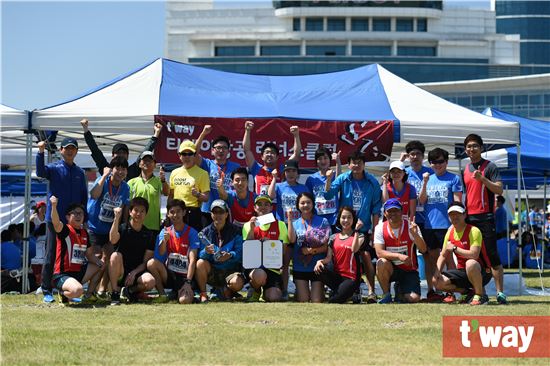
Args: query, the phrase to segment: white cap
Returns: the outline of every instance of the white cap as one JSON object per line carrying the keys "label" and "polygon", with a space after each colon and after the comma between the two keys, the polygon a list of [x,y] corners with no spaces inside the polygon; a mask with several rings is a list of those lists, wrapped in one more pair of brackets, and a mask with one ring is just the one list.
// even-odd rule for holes
{"label": "white cap", "polygon": [[447,211],[449,215],[452,212],[457,212],[462,214],[465,213],[465,209],[463,207],[456,205],[452,205],[454,206],[449,207],[448,211]]}
{"label": "white cap", "polygon": [[404,162],[398,161],[393,161],[390,165],[389,170],[392,170],[393,168],[397,168],[403,171],[405,171],[405,167],[403,163]]}

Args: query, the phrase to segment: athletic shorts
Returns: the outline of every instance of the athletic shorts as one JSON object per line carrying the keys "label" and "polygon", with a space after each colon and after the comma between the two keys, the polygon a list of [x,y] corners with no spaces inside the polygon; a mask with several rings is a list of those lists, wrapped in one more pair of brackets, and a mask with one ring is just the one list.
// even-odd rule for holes
{"label": "athletic shorts", "polygon": [[292,271],[293,281],[300,280],[315,282],[317,281],[321,281],[321,280],[320,276],[313,272],[306,272]]}
{"label": "athletic shorts", "polygon": [[[465,269],[450,269],[442,272],[442,274],[450,280],[452,284],[454,284],[457,288],[464,289],[474,288],[473,287],[469,280]],[[491,281],[492,275],[490,272],[482,271],[482,285],[485,286]]]}
{"label": "athletic shorts", "polygon": [[89,231],[88,235],[90,244],[96,246],[103,247],[110,242],[109,239],[109,234],[100,234]]}
{"label": "athletic shorts", "polygon": [[67,272],[58,274],[54,274],[52,279],[55,287],[56,288],[60,291],[63,291],[62,286],[63,288],[63,284],[70,278],[73,278],[77,280],[77,281],[81,283],[87,268],[87,266],[83,265],[80,272]]}
{"label": "athletic shorts", "polygon": [[394,281],[397,285],[399,295],[400,294],[404,294],[415,293],[419,295],[421,294],[420,286],[420,282],[419,275],[417,271],[405,271],[398,267],[393,264],[393,272],[390,279],[390,283]]}
{"label": "athletic shorts", "polygon": [[[122,277],[118,279],[118,285],[121,287],[126,286],[125,283],[125,282],[127,275],[134,269],[130,269],[124,268],[124,273]],[[146,272],[147,271],[141,271],[143,272],[139,272],[135,277],[134,281],[128,286],[132,286],[137,285],[137,282],[140,276]]]}
{"label": "athletic shorts", "polygon": [[[266,282],[264,286],[262,286],[263,290],[270,289],[268,288],[276,287],[282,290],[282,278],[281,274],[269,269],[260,268],[266,273],[267,277]],[[246,281],[250,282],[250,274],[254,269],[250,270],[246,270],[245,275]]]}
{"label": "athletic shorts", "polygon": [[222,288],[227,285],[228,282],[235,276],[239,276],[244,279],[244,275],[240,272],[233,269],[217,269],[212,266],[212,268],[208,275],[207,282],[210,285],[216,288]]}
{"label": "athletic shorts", "polygon": [[447,232],[447,229],[425,229],[425,232],[423,233],[425,242],[429,250],[434,250],[439,249],[439,250],[443,247],[445,236]]}
{"label": "athletic shorts", "polygon": [[502,264],[499,257],[497,249],[497,244],[496,225],[493,214],[489,216],[486,214],[480,214],[478,215],[469,215],[466,220],[466,222],[472,225],[477,227],[481,232],[483,240],[483,244],[490,262],[491,267],[495,268]]}

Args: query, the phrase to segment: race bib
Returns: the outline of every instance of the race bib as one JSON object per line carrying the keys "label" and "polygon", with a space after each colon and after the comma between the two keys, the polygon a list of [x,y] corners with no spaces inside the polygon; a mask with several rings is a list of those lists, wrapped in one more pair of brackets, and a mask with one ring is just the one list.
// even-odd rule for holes
{"label": "race bib", "polygon": [[168,257],[167,264],[168,262],[168,269],[176,273],[182,274],[186,274],[188,270],[188,257],[178,253],[170,253]]}
{"label": "race bib", "polygon": [[106,222],[108,223],[112,223],[114,219],[114,208],[118,207],[122,204],[121,200],[112,200],[106,193],[101,203],[100,210],[98,217],[100,221]]}
{"label": "race bib", "polygon": [[327,200],[323,197],[316,197],[316,206],[317,214],[320,215],[332,214],[336,212],[336,200],[334,199]]}
{"label": "race bib", "polygon": [[[406,245],[402,245],[404,246],[390,247],[386,247],[385,250],[386,250],[393,253],[403,254],[407,256],[408,256],[408,249]],[[400,265],[404,263],[403,262],[399,260],[392,260],[392,263],[396,265]]]}
{"label": "race bib", "polygon": [[86,255],[86,245],[76,244],[74,244],[72,249],[71,262],[73,264],[84,264],[86,260],[85,253]]}
{"label": "race bib", "polygon": [[356,213],[358,213],[361,208],[363,195],[360,189],[353,189],[352,194],[352,200],[353,208]]}

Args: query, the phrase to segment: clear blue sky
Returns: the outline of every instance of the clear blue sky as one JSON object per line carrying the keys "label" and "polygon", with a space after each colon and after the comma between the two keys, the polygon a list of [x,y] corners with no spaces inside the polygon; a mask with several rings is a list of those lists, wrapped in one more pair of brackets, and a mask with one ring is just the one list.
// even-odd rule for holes
{"label": "clear blue sky", "polygon": [[[155,59],[163,56],[165,23],[165,1],[92,1],[88,2],[80,1],[10,1],[0,0],[1,26],[1,81],[0,102],[15,108],[29,110],[47,107],[67,100],[125,73],[142,66]],[[489,0],[460,1],[446,0],[445,4],[453,6],[488,7]],[[216,7],[241,7],[243,3],[230,0],[216,0]],[[271,0],[255,0],[248,3],[260,3],[264,6],[270,6]]]}

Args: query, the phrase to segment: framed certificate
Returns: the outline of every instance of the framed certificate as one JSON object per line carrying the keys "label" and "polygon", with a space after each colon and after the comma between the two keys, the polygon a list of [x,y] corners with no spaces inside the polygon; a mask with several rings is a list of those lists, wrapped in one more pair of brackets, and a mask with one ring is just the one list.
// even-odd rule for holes
{"label": "framed certificate", "polygon": [[246,269],[250,269],[262,267],[270,269],[279,269],[282,267],[283,259],[283,243],[279,240],[267,240],[263,241],[257,240],[247,240],[243,242],[243,267]]}

